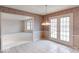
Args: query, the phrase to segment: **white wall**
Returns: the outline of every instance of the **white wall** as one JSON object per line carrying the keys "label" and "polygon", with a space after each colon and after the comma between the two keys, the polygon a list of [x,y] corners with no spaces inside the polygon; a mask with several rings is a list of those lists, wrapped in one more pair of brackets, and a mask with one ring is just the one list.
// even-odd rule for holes
{"label": "white wall", "polygon": [[[26,17],[24,16],[24,17],[21,17],[21,15],[16,15],[16,14],[7,14],[7,13],[3,13],[1,14],[1,43],[2,45],[1,45],[2,46],[1,48],[2,48],[2,50],[18,45],[18,44],[22,44],[22,43],[30,41],[31,42],[34,39],[32,38],[32,32],[23,32],[24,31],[24,20],[26,20]],[[10,18],[9,18],[10,15]],[[25,18],[24,17],[25,17]],[[20,20],[19,19],[20,19]],[[22,19],[22,20],[21,20]]]}
{"label": "white wall", "polygon": [[3,35],[4,34],[8,34],[21,32],[25,29],[23,29],[24,25],[24,22],[23,21],[15,20],[6,20],[2,19],[1,24],[1,34]]}
{"label": "white wall", "polygon": [[41,17],[38,16],[34,18],[34,22],[33,33],[33,40],[35,41],[40,40],[40,23]]}

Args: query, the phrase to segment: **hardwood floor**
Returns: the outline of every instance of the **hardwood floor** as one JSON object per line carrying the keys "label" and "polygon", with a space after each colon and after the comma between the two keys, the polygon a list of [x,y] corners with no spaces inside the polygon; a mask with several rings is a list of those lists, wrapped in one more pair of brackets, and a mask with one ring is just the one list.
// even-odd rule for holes
{"label": "hardwood floor", "polygon": [[2,52],[7,53],[78,53],[79,51],[66,46],[50,41],[46,40],[42,40],[38,41],[29,43],[27,43],[13,47]]}

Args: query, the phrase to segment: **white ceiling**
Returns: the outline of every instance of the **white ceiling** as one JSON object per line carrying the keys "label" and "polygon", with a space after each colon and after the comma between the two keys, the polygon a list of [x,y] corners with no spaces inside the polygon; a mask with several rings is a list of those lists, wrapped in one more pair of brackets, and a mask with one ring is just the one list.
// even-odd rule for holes
{"label": "white ceiling", "polygon": [[47,12],[45,11],[46,9],[45,5],[6,5],[6,7],[14,8],[17,9],[29,12],[41,15],[45,15],[51,13],[59,11],[70,8],[76,7],[78,5],[47,5]]}

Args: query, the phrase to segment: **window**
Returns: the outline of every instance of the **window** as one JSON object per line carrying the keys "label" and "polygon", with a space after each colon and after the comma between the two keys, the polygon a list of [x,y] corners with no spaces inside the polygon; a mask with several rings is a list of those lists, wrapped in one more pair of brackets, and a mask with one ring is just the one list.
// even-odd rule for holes
{"label": "window", "polygon": [[51,23],[50,28],[51,38],[55,38],[56,40],[57,36],[57,19],[55,18],[53,19],[51,19]]}
{"label": "window", "polygon": [[33,27],[32,23],[32,20],[27,20],[25,23],[25,30],[32,30],[32,25]]}
{"label": "window", "polygon": [[50,19],[51,26],[50,24],[49,31],[49,39],[52,40],[59,42],[63,44],[69,45],[73,45],[73,13],[68,13],[70,14],[65,14],[57,16],[52,16],[54,17],[48,19]]}
{"label": "window", "polygon": [[60,19],[60,40],[67,41],[69,41],[69,27],[70,17],[63,17],[61,18]]}

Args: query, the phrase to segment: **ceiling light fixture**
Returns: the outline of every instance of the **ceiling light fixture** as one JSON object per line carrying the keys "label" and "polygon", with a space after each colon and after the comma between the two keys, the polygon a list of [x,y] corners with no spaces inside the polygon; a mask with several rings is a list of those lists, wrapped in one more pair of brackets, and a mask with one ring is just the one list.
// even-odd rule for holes
{"label": "ceiling light fixture", "polygon": [[[42,23],[43,26],[47,26],[51,24],[47,21],[48,20],[46,16],[46,19],[45,18],[46,21]],[[45,5],[45,14],[47,14],[47,5]]]}

